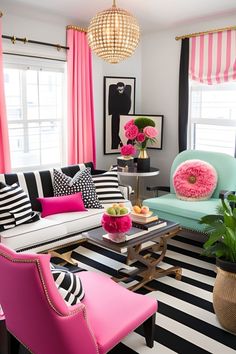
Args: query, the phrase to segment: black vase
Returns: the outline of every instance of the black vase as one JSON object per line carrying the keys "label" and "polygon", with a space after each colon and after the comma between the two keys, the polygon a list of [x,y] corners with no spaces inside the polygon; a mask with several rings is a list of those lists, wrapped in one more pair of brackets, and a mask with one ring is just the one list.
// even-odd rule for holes
{"label": "black vase", "polygon": [[145,157],[147,158],[137,158],[137,171],[140,172],[149,172],[150,170],[150,157]]}

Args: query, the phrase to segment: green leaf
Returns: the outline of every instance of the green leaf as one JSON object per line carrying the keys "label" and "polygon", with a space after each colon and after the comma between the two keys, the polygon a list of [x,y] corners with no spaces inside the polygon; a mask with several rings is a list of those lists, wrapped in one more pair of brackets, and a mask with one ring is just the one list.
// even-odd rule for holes
{"label": "green leaf", "polygon": [[147,117],[139,117],[135,119],[134,123],[139,129],[140,130],[141,130],[147,126],[150,126],[155,127],[155,122],[151,119]]}
{"label": "green leaf", "polygon": [[227,196],[227,200],[230,201],[231,201],[236,203],[236,196],[232,194],[231,194]]}
{"label": "green leaf", "polygon": [[225,231],[225,227],[224,225],[220,225],[222,226],[220,227],[216,230],[210,234],[208,240],[204,243],[203,247],[206,249],[208,248],[218,241],[221,240],[223,235],[224,235]]}
{"label": "green leaf", "polygon": [[199,223],[202,224],[208,224],[210,225],[214,223],[214,222],[218,222],[222,221],[223,223],[224,219],[222,215],[208,215],[206,216],[205,216],[201,218]]}

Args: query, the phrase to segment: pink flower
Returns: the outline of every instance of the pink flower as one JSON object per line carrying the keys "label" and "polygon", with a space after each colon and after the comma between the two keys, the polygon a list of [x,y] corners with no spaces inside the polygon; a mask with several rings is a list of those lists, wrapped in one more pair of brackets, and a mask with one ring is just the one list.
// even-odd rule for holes
{"label": "pink flower", "polygon": [[147,138],[154,139],[156,137],[158,133],[157,129],[151,126],[146,126],[143,130],[143,132]]}
{"label": "pink flower", "polygon": [[137,126],[133,124],[133,125],[130,126],[125,132],[125,134],[126,138],[132,140],[136,138],[139,132],[138,128]]}
{"label": "pink flower", "polygon": [[145,141],[145,134],[143,133],[139,133],[136,138],[137,142],[141,143]]}
{"label": "pink flower", "polygon": [[130,126],[134,125],[134,119],[129,120],[124,126],[124,129],[127,130]]}
{"label": "pink flower", "polygon": [[133,145],[129,144],[122,146],[121,149],[121,154],[124,156],[130,156],[135,155],[136,151],[136,149]]}
{"label": "pink flower", "polygon": [[119,233],[123,232],[124,233],[130,230],[132,225],[132,221],[130,216],[129,215],[125,215],[121,217],[110,216],[105,214],[104,213],[101,222],[102,226],[106,232],[111,233]]}

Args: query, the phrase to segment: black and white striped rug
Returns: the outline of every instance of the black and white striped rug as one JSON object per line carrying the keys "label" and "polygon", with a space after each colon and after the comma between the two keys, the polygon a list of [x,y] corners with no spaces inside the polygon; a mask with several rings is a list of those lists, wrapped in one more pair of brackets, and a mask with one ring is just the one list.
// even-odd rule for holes
{"label": "black and white striped rug", "polygon": [[[155,345],[153,349],[146,347],[142,331],[139,329],[127,337],[115,348],[109,353],[114,354],[133,354],[137,353],[142,354],[169,354],[173,353],[190,354],[204,354],[208,353],[219,354],[236,354],[236,337],[222,329],[217,320],[213,310],[212,301],[212,293],[215,277],[215,268],[214,261],[201,256],[201,243],[178,236],[177,236],[169,241],[167,256],[161,264],[162,268],[167,268],[171,265],[178,265],[182,267],[183,271],[182,281],[178,281],[169,276],[150,282],[150,286],[156,290],[151,293],[144,289],[139,290],[139,292],[157,299],[159,304],[156,320]],[[116,276],[116,270],[122,267],[128,267],[125,265],[125,256],[91,244],[84,243],[73,252],[73,258],[78,261],[78,266],[86,270],[90,270],[99,272],[103,272],[111,276]]]}

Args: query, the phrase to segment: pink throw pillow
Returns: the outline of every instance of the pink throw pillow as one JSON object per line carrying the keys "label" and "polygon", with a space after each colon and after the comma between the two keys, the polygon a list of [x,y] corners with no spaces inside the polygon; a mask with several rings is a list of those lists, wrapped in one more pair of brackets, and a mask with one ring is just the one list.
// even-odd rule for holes
{"label": "pink throw pillow", "polygon": [[173,183],[176,195],[179,199],[190,201],[206,200],[210,198],[214,191],[216,187],[217,183],[217,173],[214,167],[210,164],[204,161],[200,160],[187,160],[179,165],[176,170],[173,176]]}
{"label": "pink throw pillow", "polygon": [[41,216],[44,217],[55,214],[70,212],[81,211],[87,211],[87,210],[84,206],[84,205],[81,192],[70,195],[55,197],[37,198],[37,200],[41,203],[42,209],[42,211]]}

